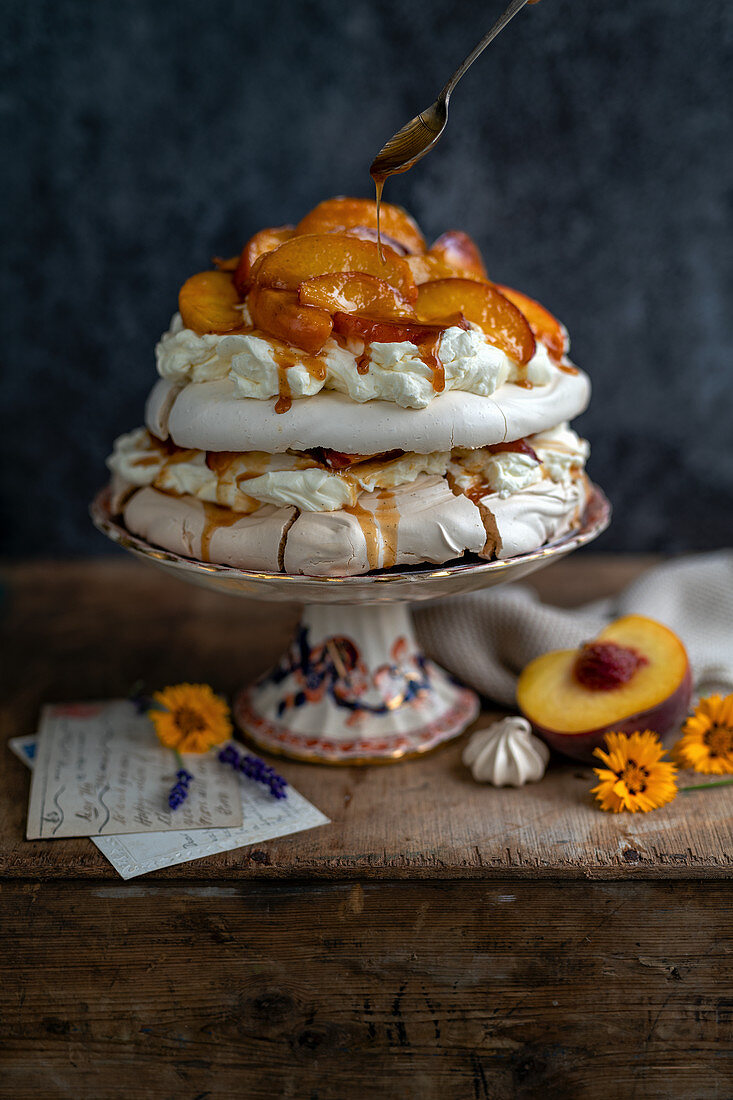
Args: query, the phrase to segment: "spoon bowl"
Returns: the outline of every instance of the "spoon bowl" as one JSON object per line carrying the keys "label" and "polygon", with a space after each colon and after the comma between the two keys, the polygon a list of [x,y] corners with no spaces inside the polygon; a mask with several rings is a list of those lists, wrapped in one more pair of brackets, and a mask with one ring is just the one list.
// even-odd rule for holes
{"label": "spoon bowl", "polygon": [[385,179],[389,176],[407,171],[435,145],[444,131],[447,121],[450,96],[457,83],[475,60],[525,4],[534,0],[512,0],[502,15],[463,62],[446,84],[433,104],[410,121],[389,139],[376,156],[370,168],[370,173],[375,182],[379,196]]}

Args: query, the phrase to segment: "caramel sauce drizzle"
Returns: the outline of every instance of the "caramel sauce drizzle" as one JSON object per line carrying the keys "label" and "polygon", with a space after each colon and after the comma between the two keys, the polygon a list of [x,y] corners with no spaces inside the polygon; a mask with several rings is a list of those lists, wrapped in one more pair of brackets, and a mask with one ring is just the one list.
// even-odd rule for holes
{"label": "caramel sauce drizzle", "polygon": [[432,370],[432,383],[435,393],[443,392],[445,388],[445,368],[438,354],[438,350],[443,330],[439,330],[436,334],[418,346],[419,358]]}
{"label": "caramel sauce drizzle", "polygon": [[[344,511],[356,518],[364,536],[369,569],[390,568],[396,563],[400,514],[393,493],[387,489],[378,493],[376,509],[372,511],[357,503],[353,505],[344,507]],[[382,560],[380,564],[380,547],[382,551]]]}
{"label": "caramel sauce drizzle", "polygon": [[[446,328],[433,327],[419,342],[415,340],[406,340],[401,342],[410,343],[417,348],[418,356],[425,365],[429,367],[432,373],[432,383],[435,393],[442,393],[445,388],[445,368],[439,357],[438,351],[441,338]],[[369,374],[371,343],[376,342],[367,340],[364,346],[364,351],[356,360],[357,372],[361,375]]]}
{"label": "caramel sauce drizzle", "polygon": [[381,239],[381,206],[384,184],[387,176],[380,174],[371,174],[375,185],[376,203],[377,241],[380,259],[384,263],[384,258]]}
{"label": "caramel sauce drizzle", "polygon": [[394,494],[388,491],[381,491],[378,498],[378,506],[375,518],[381,532],[383,543],[383,559],[382,568],[390,568],[396,563],[398,532],[400,514],[395,502]]}
{"label": "caramel sauce drizzle", "polygon": [[320,381],[324,381],[327,373],[326,363],[320,355],[310,355],[303,350],[275,339],[269,334],[265,332],[260,333],[255,330],[249,330],[268,340],[278,372],[278,389],[279,393],[275,408],[276,413],[281,414],[289,411],[292,405],[292,396],[287,371],[296,365],[303,365],[311,376]]}
{"label": "caramel sauce drizzle", "polygon": [[204,515],[204,526],[201,536],[200,559],[206,562],[210,561],[210,548],[212,537],[218,528],[232,526],[243,518],[243,514],[233,511],[229,508],[203,501]]}

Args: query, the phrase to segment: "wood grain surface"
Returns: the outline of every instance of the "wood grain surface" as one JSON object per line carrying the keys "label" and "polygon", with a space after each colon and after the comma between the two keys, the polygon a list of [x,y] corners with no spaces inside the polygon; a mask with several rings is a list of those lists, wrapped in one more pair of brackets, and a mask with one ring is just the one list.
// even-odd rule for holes
{"label": "wood grain surface", "polygon": [[[727,1100],[733,1093],[730,801],[727,791],[683,796],[656,814],[610,817],[595,809],[590,798],[591,769],[554,762],[545,781],[518,791],[499,791],[471,782],[455,744],[424,759],[389,767],[340,769],[281,763],[286,776],[333,819],[333,825],[122,883],[89,841],[26,842],[23,838],[29,772],[7,752],[0,773],[0,1097],[4,1100],[130,1100],[277,1100],[535,1100]],[[114,697],[143,675],[151,687],[186,679],[203,680],[228,693],[264,668],[284,646],[298,609],[225,598],[177,582],[132,561],[23,564],[6,570],[0,732],[5,737],[33,731],[41,702]],[[647,562],[579,555],[536,576],[544,596],[568,605],[617,590]]]}
{"label": "wood grain surface", "polygon": [[214,886],[146,883],[16,884],[3,891],[4,928],[14,950],[0,956],[1,1025],[0,1096],[21,1100],[39,1097],[146,1098],[357,1100],[533,1100],[537,1097],[618,1100],[725,1100],[732,1092],[730,890],[721,883],[527,883],[501,882],[320,884],[231,883]]}
{"label": "wood grain surface", "polygon": [[[517,791],[475,784],[459,760],[464,738],[424,759],[385,767],[330,768],[282,761],[279,766],[288,779],[332,819],[333,825],[158,872],[156,878],[356,879],[473,878],[509,877],[524,878],[727,878],[731,871],[731,788],[681,795],[670,805],[649,815],[601,814],[589,793],[594,780],[591,768],[554,761],[545,780]],[[41,702],[123,696],[141,676],[151,688],[182,680],[209,681],[217,690],[231,692],[263,670],[284,647],[297,618],[297,608],[221,596],[174,580],[144,564],[115,559],[92,562],[29,564],[6,569],[0,733],[4,738],[34,731]],[[26,841],[24,833],[29,772],[7,752],[0,778],[0,873],[9,878],[115,878],[115,873],[89,840]],[[569,605],[615,591],[639,572],[649,559],[592,556],[581,553],[536,575],[535,586],[554,602]],[[490,720],[497,712],[485,711],[478,723]]]}

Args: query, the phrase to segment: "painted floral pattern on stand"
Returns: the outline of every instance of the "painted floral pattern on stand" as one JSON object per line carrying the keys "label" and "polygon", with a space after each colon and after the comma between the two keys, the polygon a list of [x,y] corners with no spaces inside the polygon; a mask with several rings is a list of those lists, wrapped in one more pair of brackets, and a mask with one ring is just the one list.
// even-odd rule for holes
{"label": "painted floral pattern on stand", "polygon": [[336,635],[312,646],[309,640],[308,627],[301,625],[287,653],[278,665],[260,680],[260,684],[280,684],[291,676],[295,682],[295,689],[280,700],[277,710],[279,718],[289,710],[322,701],[326,695],[337,706],[351,711],[354,718],[365,714],[384,715],[405,704],[415,706],[430,688],[429,665],[423,655],[411,653],[407,639],[400,635],[390,648],[390,661],[380,666],[372,673],[367,668],[355,643],[346,636]]}

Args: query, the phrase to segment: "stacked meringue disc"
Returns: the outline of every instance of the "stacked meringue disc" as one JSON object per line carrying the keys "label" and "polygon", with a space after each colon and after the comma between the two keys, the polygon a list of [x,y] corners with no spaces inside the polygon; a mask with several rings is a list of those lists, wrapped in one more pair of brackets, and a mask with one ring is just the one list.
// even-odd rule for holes
{"label": "stacked meringue disc", "polygon": [[584,467],[589,448],[566,423],[585,409],[591,392],[588,378],[569,361],[566,329],[530,297],[490,281],[475,243],[458,230],[445,233],[428,249],[416,223],[400,208],[383,203],[379,247],[375,202],[337,197],[320,204],[297,225],[259,231],[239,255],[189,279],[179,291],[179,309],[156,349],[159,378],[146,403],[145,426],[118,438],[108,464],[112,472],[112,506],[131,532],[158,546],[194,559],[252,570],[323,576],[355,575],[392,567],[454,562],[468,555],[504,559],[536,548],[579,524],[590,494]]}

